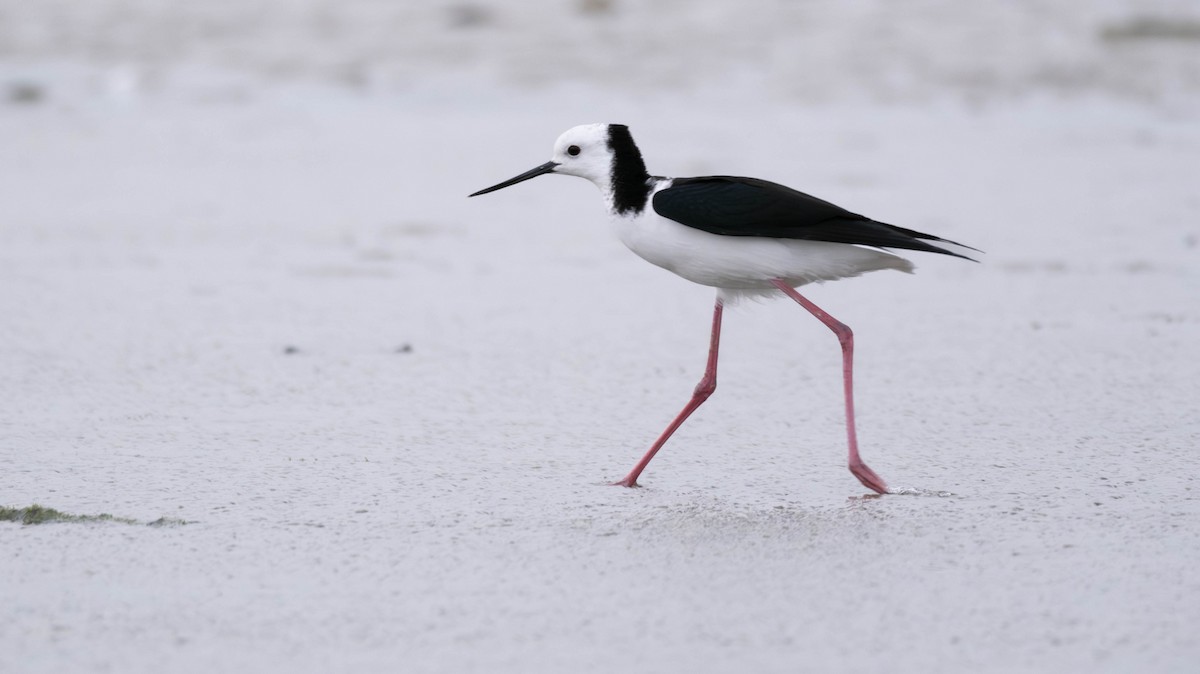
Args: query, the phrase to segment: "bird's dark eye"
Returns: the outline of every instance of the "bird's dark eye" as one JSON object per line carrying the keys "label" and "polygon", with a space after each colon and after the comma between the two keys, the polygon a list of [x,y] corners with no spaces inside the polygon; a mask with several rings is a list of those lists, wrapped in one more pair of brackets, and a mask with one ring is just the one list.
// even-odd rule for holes
{"label": "bird's dark eye", "polygon": [[579,146],[575,145],[572,145],[567,148],[567,153],[571,156],[576,156],[580,154],[581,150]]}

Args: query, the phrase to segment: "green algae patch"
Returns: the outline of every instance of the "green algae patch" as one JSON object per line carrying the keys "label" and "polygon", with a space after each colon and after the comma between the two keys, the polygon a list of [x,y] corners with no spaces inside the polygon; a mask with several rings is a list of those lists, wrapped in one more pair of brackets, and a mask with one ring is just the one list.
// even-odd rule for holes
{"label": "green algae patch", "polygon": [[188,524],[185,520],[170,518],[163,518],[147,523],[131,518],[119,517],[106,513],[95,515],[80,515],[67,513],[35,504],[24,508],[0,507],[0,521],[18,522],[25,525],[33,525],[60,522],[111,522],[132,525],[142,525],[155,527],[172,526]]}

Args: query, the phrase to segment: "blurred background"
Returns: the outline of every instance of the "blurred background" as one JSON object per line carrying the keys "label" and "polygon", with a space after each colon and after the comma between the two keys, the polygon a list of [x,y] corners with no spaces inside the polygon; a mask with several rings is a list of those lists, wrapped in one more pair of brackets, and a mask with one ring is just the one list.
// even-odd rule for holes
{"label": "blurred background", "polygon": [[96,69],[88,85],[110,95],[150,94],[175,87],[203,90],[201,82],[179,82],[180,69],[231,71],[249,79],[239,86],[197,94],[247,96],[266,83],[303,80],[329,83],[364,92],[400,92],[421,81],[457,74],[491,84],[524,87],[585,84],[642,92],[679,91],[749,82],[769,96],[807,102],[856,97],[885,102],[914,102],[944,95],[974,101],[1034,95],[1102,95],[1157,103],[1194,95],[1200,87],[1200,10],[1191,0],[1101,0],[1083,3],[1024,0],[963,3],[950,0],[881,1],[757,0],[735,3],[676,0],[534,0],[518,3],[471,0],[396,3],[373,0],[219,0],[203,3],[156,0],[0,2],[0,50],[9,103],[53,102],[69,95],[69,84],[43,68],[72,63]]}

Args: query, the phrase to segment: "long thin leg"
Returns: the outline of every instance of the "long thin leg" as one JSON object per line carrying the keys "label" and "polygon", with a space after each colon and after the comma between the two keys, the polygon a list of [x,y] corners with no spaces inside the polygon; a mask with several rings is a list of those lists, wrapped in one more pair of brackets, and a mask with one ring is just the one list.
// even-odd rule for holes
{"label": "long thin leg", "polygon": [[659,437],[652,446],[625,478],[612,484],[627,487],[638,487],[637,479],[658,451],[682,424],[716,389],[716,382],[719,341],[723,308],[723,303],[718,296],[714,308],[710,346],[705,373],[697,385],[689,402]]}
{"label": "long thin leg", "polygon": [[881,494],[888,493],[887,484],[861,460],[857,446],[854,414],[852,373],[853,351],[853,334],[850,328],[833,317],[801,295],[793,288],[780,280],[773,280],[772,284],[798,303],[834,332],[837,336],[842,348],[846,421],[849,449],[848,465],[850,470],[863,485]]}

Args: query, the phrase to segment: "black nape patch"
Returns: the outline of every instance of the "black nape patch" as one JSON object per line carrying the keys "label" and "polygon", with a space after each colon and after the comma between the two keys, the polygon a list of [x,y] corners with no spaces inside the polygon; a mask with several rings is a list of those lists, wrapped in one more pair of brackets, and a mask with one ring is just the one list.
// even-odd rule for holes
{"label": "black nape patch", "polygon": [[609,124],[608,129],[608,144],[613,153],[614,160],[611,170],[611,178],[613,193],[613,208],[618,215],[638,214],[644,210],[651,190],[648,173],[639,150],[634,142],[627,126],[618,124]]}

